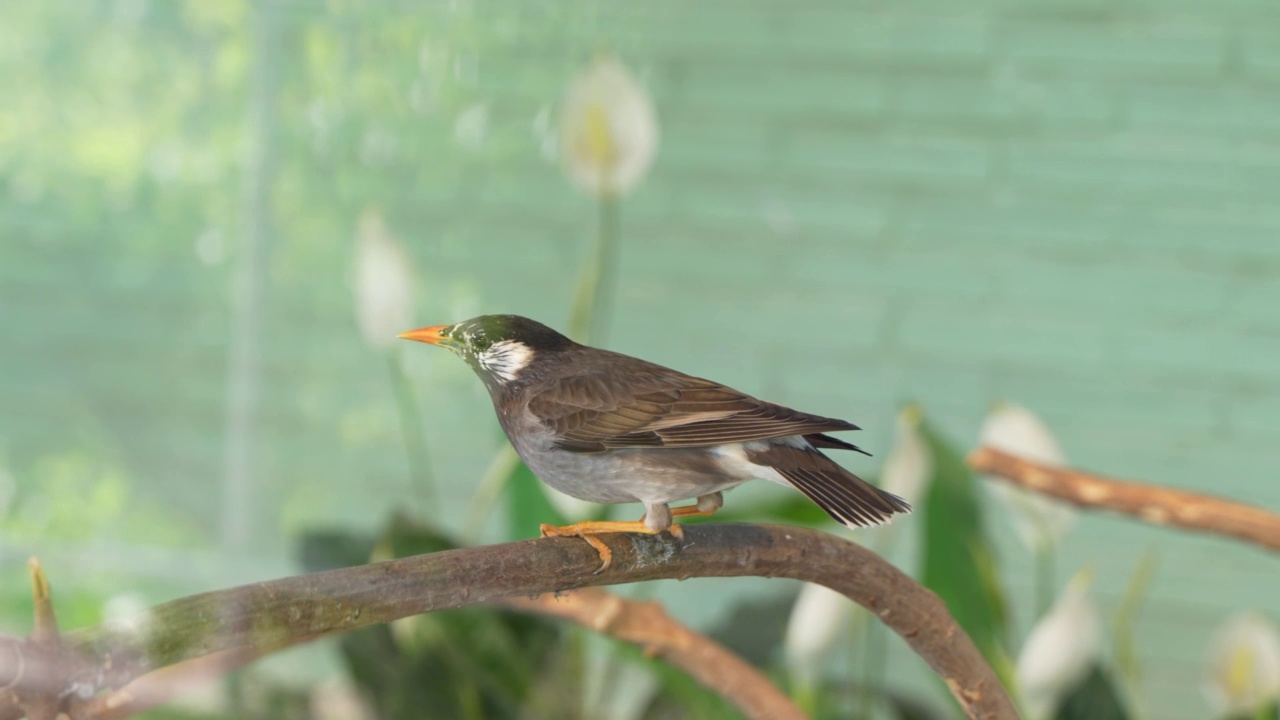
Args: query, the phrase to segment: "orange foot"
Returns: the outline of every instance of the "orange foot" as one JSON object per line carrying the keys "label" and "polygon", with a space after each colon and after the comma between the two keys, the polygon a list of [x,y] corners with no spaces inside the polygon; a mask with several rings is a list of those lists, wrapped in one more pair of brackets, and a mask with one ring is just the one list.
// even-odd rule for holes
{"label": "orange foot", "polygon": [[580,537],[597,550],[602,562],[595,574],[602,572],[610,566],[612,559],[612,550],[595,535],[604,533],[623,532],[650,534],[658,534],[666,530],[679,539],[683,539],[683,530],[679,525],[674,523],[664,530],[651,530],[643,520],[637,521],[587,521],[564,526],[556,526],[542,523],[540,530],[542,537]]}
{"label": "orange foot", "polygon": [[700,510],[697,505],[692,505],[674,508],[670,511],[673,517],[684,517],[709,516],[715,513],[719,509],[719,505],[707,510]]}
{"label": "orange foot", "polygon": [[[613,554],[610,548],[595,535],[606,533],[623,532],[650,534],[658,534],[662,532],[670,532],[675,538],[683,540],[683,526],[673,522],[664,530],[654,530],[648,527],[643,519],[636,521],[586,521],[564,526],[556,526],[544,523],[540,527],[541,537],[580,537],[597,550],[602,562],[595,574],[602,572],[610,566]],[[706,516],[714,513],[719,506],[706,510],[701,510],[696,505],[671,509],[672,517]]]}

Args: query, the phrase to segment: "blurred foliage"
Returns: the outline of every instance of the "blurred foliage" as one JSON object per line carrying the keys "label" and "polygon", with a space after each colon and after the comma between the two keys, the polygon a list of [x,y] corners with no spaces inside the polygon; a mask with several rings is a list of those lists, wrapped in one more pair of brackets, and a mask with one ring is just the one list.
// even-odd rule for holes
{"label": "blurred foliage", "polygon": [[[207,478],[220,464],[230,283],[239,254],[246,145],[245,96],[256,59],[250,53],[252,18],[247,0],[151,2],[88,0],[82,3],[7,3],[0,12],[0,77],[21,101],[0,114],[0,328],[6,337],[5,398],[41,398],[23,412],[0,413],[0,435],[16,478],[29,486],[35,465],[89,444],[110,453],[128,478]],[[386,444],[365,442],[343,447],[359,459],[336,463],[333,453],[299,440],[300,430],[371,416],[369,384],[351,381],[347,359],[362,352],[359,342],[314,347],[332,335],[313,329],[352,324],[347,279],[355,220],[366,206],[380,206],[395,227],[430,228],[434,245],[446,251],[474,241],[464,226],[451,220],[495,167],[535,165],[554,178],[557,172],[530,139],[530,121],[555,99],[555,90],[586,52],[573,42],[546,48],[539,63],[511,62],[511,53],[574,21],[565,7],[426,5],[408,12],[394,3],[266,3],[280,29],[276,60],[284,77],[277,101],[270,271],[260,463],[274,481],[256,488],[263,507],[289,506],[289,517],[324,515],[330,500],[308,478],[334,476],[343,465],[377,467]],[[183,542],[213,539],[219,484],[153,481],[154,499],[186,533]],[[422,312],[445,316],[475,300],[475,290],[428,266],[432,291]],[[51,343],[45,329],[76,328],[76,344]],[[377,440],[395,441],[394,416],[378,419]],[[511,73],[478,73],[480,50]],[[278,533],[274,518],[258,517],[253,529],[259,538]],[[181,423],[154,410],[181,403]],[[94,362],[83,362],[76,347],[95,347]],[[509,84],[546,90],[513,96]],[[298,362],[321,351],[335,362]],[[36,431],[55,422],[65,429],[61,435]],[[103,323],[103,317],[128,314],[128,323]]]}
{"label": "blurred foliage", "polygon": [[[537,616],[476,607],[428,614],[347,634],[338,639],[348,674],[380,718],[486,719],[491,718],[593,718],[583,701],[585,672],[581,628]],[[405,516],[395,516],[377,539],[340,529],[308,533],[299,547],[306,570],[317,571],[388,558],[441,550],[456,546],[451,540]],[[724,699],[695,683],[681,672],[645,656],[642,649],[625,643],[613,643],[614,672],[636,672],[635,663],[651,669],[660,681],[658,691],[637,710],[637,720],[669,718],[732,719],[739,715]],[[775,641],[785,620],[786,606],[778,604],[768,612]],[[723,637],[739,635],[734,627],[725,627]]]}
{"label": "blurred foliage", "polygon": [[191,546],[199,539],[190,526],[166,515],[161,506],[134,487],[133,478],[122,468],[104,463],[100,457],[80,450],[42,457],[33,464],[19,488],[11,515],[4,524],[6,535],[13,541],[81,540],[86,541],[105,536],[116,537],[123,541],[172,547]]}
{"label": "blurred foliage", "polygon": [[1095,666],[1082,682],[1067,695],[1054,716],[1054,720],[1127,720],[1130,716],[1126,711],[1115,683],[1103,668]]}
{"label": "blurred foliage", "polygon": [[926,422],[920,426],[932,452],[934,472],[923,505],[923,557],[921,582],[939,595],[953,615],[1008,686],[1012,687],[1012,667],[1007,647],[1007,600],[999,579],[996,558],[984,526],[982,505],[976,478],[959,453]]}
{"label": "blurred foliage", "polygon": [[1237,715],[1226,719],[1229,720],[1280,720],[1280,701],[1271,703],[1268,707],[1259,708],[1257,712],[1251,715]]}
{"label": "blurred foliage", "polygon": [[[499,612],[484,608],[468,608],[417,616],[347,634],[338,639],[349,676],[380,717],[390,720],[415,718],[466,719],[537,717],[579,717],[580,671],[569,636],[551,622],[535,616]],[[300,550],[309,572],[364,563],[374,556],[393,557],[444,550],[456,546],[448,539],[401,516],[393,519],[381,538],[371,542],[339,530],[305,536]]]}

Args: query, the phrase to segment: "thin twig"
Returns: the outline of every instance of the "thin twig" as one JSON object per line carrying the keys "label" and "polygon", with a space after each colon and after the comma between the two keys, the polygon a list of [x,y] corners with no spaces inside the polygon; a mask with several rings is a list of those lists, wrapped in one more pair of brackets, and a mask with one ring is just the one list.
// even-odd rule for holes
{"label": "thin twig", "polygon": [[648,655],[664,659],[737,706],[750,720],[806,720],[801,710],[761,672],[718,643],[677,622],[655,601],[634,601],[594,588],[586,588],[569,593],[541,595],[535,598],[514,597],[501,601],[501,605],[520,611],[536,613],[570,620],[595,631],[641,646]]}
{"label": "thin twig", "polygon": [[980,447],[969,455],[968,463],[975,470],[1000,477],[1016,485],[1067,501],[1082,507],[1107,509],[1132,516],[1154,524],[1175,526],[1185,529],[1214,533],[1254,543],[1280,552],[1280,515],[1248,505],[1203,494],[1132,482],[1111,479],[1076,470],[1038,464],[990,447]]}
{"label": "thin twig", "polygon": [[723,523],[687,526],[683,544],[668,535],[615,534],[601,536],[614,551],[611,568],[597,574],[600,559],[592,547],[575,538],[549,538],[453,550],[281,579],[187,597],[152,608],[134,630],[100,626],[62,635],[63,645],[76,653],[40,654],[26,642],[15,644],[16,653],[0,653],[0,699],[0,720],[11,720],[22,715],[16,700],[35,679],[57,679],[81,693],[115,689],[148,672],[209,654],[230,651],[266,653],[325,636],[426,612],[578,588],[649,580],[747,576],[784,577],[823,584],[862,604],[898,634],[941,676],[970,719],[1011,720],[1018,716],[992,670],[937,597],[871,551],[835,536],[802,528]]}

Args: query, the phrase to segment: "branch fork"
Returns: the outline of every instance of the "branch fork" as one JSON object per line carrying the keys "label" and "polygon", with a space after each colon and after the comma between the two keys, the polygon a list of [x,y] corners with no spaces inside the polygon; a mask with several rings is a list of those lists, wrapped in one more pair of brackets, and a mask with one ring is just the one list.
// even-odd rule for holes
{"label": "branch fork", "polygon": [[[98,626],[59,636],[42,572],[37,582],[37,629],[32,639],[15,641],[19,653],[0,654],[0,720],[13,720],[25,713],[33,720],[55,720],[62,711],[72,720],[123,718],[144,694],[138,685],[194,662],[233,667],[271,652],[319,638],[430,611],[486,603],[573,619],[655,652],[735,702],[751,718],[790,718],[785,697],[773,706],[756,691],[770,684],[751,679],[736,657],[673,621],[657,604],[602,600],[603,591],[589,590],[554,597],[563,591],[648,580],[747,576],[780,577],[822,584],[847,596],[875,613],[940,675],[968,717],[977,720],[1014,720],[1018,716],[995,674],[939,598],[873,552],[841,538],[814,530],[784,526],[721,523],[686,526],[684,544],[666,536],[603,534],[614,554],[613,564],[600,574],[597,551],[576,538],[547,538],[451,550],[275,580],[181,598],[152,608],[140,627]],[[53,637],[55,652],[35,653]],[[783,708],[761,714],[751,708]]]}

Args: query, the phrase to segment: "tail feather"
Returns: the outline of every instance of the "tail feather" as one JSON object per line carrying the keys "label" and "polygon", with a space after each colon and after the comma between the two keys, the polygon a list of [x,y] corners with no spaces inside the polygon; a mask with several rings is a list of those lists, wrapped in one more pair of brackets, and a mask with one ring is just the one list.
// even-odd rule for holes
{"label": "tail feather", "polygon": [[904,499],[869,484],[814,449],[772,443],[763,448],[750,450],[747,455],[748,461],[772,468],[836,520],[851,527],[883,524],[891,519],[894,514],[911,512],[911,507]]}
{"label": "tail feather", "polygon": [[872,454],[857,446],[835,437],[824,434],[811,434],[803,436],[814,448],[851,450],[865,455],[871,458]]}

